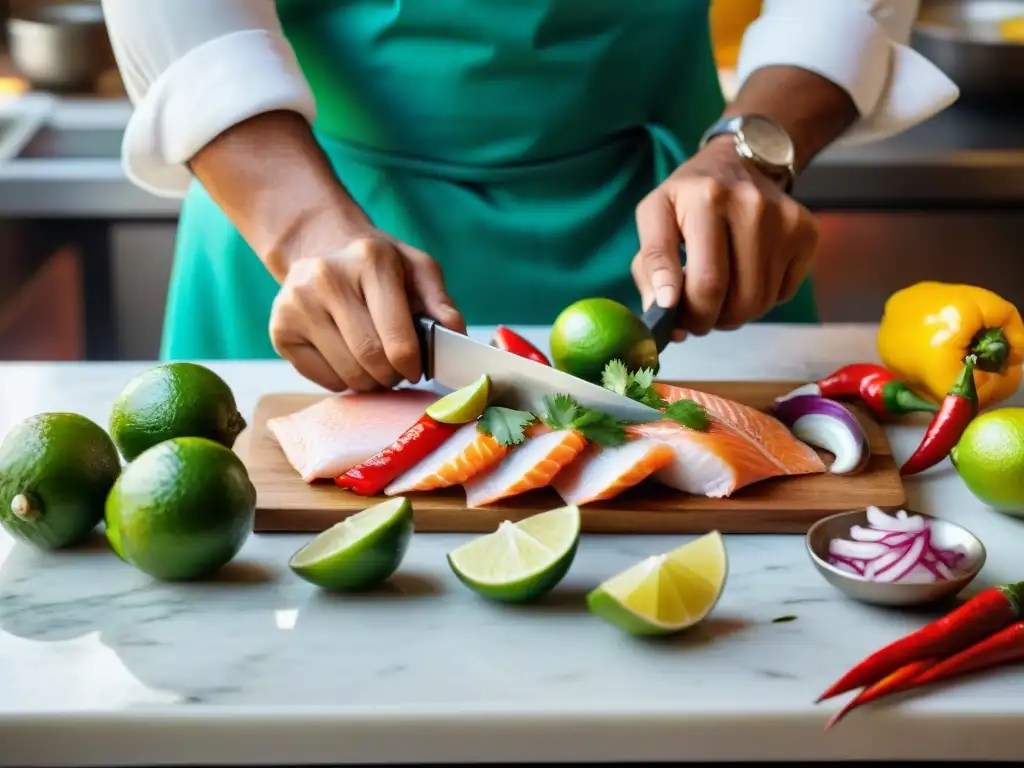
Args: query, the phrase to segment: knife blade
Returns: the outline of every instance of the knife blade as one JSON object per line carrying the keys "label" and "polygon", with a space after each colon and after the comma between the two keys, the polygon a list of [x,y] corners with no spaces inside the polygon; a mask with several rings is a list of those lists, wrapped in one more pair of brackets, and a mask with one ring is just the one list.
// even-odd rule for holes
{"label": "knife blade", "polygon": [[453,390],[472,384],[483,374],[487,374],[491,381],[494,401],[506,407],[543,414],[547,409],[545,398],[559,394],[570,395],[581,405],[621,420],[635,422],[651,422],[664,418],[660,411],[602,387],[553,368],[482,343],[462,334],[450,330],[428,317],[419,314],[415,319],[420,342],[424,374],[426,378]]}

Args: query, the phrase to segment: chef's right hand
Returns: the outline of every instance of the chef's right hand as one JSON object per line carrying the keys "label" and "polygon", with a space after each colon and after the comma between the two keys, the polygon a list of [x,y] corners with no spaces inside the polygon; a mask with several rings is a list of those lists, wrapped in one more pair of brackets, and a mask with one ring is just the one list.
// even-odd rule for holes
{"label": "chef's right hand", "polygon": [[340,250],[319,256],[306,256],[291,262],[271,311],[270,336],[274,349],[306,378],[332,391],[354,390],[361,391],[392,387],[403,379],[414,382],[422,376],[419,342],[413,324],[413,312],[424,312],[448,328],[465,333],[465,322],[446,291],[440,267],[428,254],[377,231],[350,241]]}

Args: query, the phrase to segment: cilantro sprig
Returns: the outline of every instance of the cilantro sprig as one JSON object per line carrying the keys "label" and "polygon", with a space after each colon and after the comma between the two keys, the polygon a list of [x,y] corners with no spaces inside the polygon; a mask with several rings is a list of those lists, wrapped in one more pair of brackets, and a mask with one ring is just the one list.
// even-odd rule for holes
{"label": "cilantro sprig", "polygon": [[698,431],[705,431],[710,428],[710,419],[705,408],[692,399],[683,399],[669,403],[653,388],[655,372],[649,368],[631,372],[622,361],[617,359],[609,362],[602,373],[602,384],[605,388],[663,412],[665,417],[685,427]]}
{"label": "cilantro sprig", "polygon": [[546,411],[540,418],[543,423],[553,429],[573,429],[579,432],[588,440],[602,446],[612,447],[621,445],[627,441],[625,427],[629,424],[598,411],[581,406],[575,399],[566,394],[559,394],[545,399]]}

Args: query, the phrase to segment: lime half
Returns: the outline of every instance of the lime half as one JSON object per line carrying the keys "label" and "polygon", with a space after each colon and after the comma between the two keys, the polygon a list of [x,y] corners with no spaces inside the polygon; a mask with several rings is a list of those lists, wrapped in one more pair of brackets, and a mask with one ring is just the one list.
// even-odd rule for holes
{"label": "lime half", "polygon": [[681,631],[698,623],[711,612],[723,591],[727,574],[727,558],[722,536],[715,531],[670,552],[652,556],[607,580],[589,594],[587,600],[591,612],[629,633],[637,635],[663,635]]}
{"label": "lime half", "polygon": [[450,424],[461,424],[473,421],[480,417],[487,406],[490,392],[490,379],[485,373],[472,384],[468,385],[445,396],[430,405],[425,412],[427,416],[439,422]]}
{"label": "lime half", "polygon": [[526,602],[540,597],[549,592],[564,578],[574,559],[580,535],[580,512],[577,506],[567,506],[529,517],[517,523],[503,521],[495,532],[475,539],[449,553],[448,562],[457,577],[470,589],[488,598],[505,602]]}
{"label": "lime half", "polygon": [[368,589],[384,581],[395,572],[406,554],[414,527],[412,505],[406,497],[395,497],[353,515],[323,532],[292,556],[288,565],[298,576],[317,586],[338,591],[356,591]]}

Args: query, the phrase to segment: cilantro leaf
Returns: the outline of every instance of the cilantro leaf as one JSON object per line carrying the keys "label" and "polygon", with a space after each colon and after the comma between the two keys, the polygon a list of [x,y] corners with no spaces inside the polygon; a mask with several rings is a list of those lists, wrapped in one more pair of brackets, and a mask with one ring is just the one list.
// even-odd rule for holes
{"label": "cilantro leaf", "polygon": [[542,422],[553,429],[572,429],[578,431],[587,439],[602,446],[615,446],[623,444],[628,439],[625,430],[626,423],[593,409],[582,407],[571,395],[559,394],[546,399],[547,412],[542,416]]}
{"label": "cilantro leaf", "polygon": [[532,413],[496,406],[489,406],[484,411],[477,425],[478,432],[492,436],[500,444],[504,446],[515,445],[524,441],[526,428],[537,419]]}
{"label": "cilantro leaf", "polygon": [[601,446],[612,447],[624,444],[627,440],[627,435],[625,429],[626,423],[607,415],[587,408],[582,415],[575,422],[574,427],[587,439]]}
{"label": "cilantro leaf", "polygon": [[580,408],[572,396],[564,394],[559,394],[544,399],[547,409],[546,413],[542,416],[542,421],[548,426],[555,430],[573,428],[574,422],[579,414]]}
{"label": "cilantro leaf", "polygon": [[699,431],[706,431],[710,426],[710,421],[705,407],[690,399],[681,399],[670,404],[665,410],[666,417],[688,428]]}
{"label": "cilantro leaf", "polygon": [[650,389],[654,382],[655,372],[649,368],[645,368],[639,370],[632,374],[632,382],[637,387],[644,390]]}
{"label": "cilantro leaf", "polygon": [[602,386],[620,395],[626,395],[631,381],[631,377],[625,364],[621,360],[615,359],[608,362],[602,373]]}

